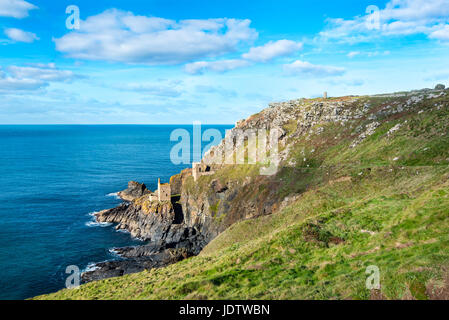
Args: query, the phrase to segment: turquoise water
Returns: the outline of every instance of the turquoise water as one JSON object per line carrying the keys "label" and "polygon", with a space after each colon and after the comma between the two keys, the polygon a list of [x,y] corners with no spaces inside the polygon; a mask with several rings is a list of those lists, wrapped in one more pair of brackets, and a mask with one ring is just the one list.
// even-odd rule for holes
{"label": "turquoise water", "polygon": [[[112,194],[126,188],[129,180],[145,182],[150,189],[155,190],[158,176],[165,182],[188,165],[173,165],[170,160],[170,151],[177,142],[170,142],[170,134],[174,129],[183,128],[192,133],[192,126],[0,126],[0,265],[2,273],[0,279],[0,299],[23,299],[55,291],[64,287],[66,277],[65,270],[68,265],[77,265],[82,271],[89,263],[115,259],[109,252],[110,248],[139,244],[127,234],[114,231],[113,226],[100,226],[94,223],[89,213],[113,207],[121,202]],[[223,132],[230,126],[211,126]],[[212,127],[204,126],[203,131]]]}

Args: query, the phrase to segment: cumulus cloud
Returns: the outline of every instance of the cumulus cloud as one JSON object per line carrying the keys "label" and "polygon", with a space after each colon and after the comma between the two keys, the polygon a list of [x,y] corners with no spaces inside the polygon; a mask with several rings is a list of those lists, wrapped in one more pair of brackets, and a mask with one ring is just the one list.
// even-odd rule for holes
{"label": "cumulus cloud", "polygon": [[257,32],[250,27],[251,20],[228,19],[188,20],[177,21],[154,17],[137,16],[130,12],[126,12],[115,9],[110,9],[98,15],[92,16],[81,22],[80,29],[69,33],[58,39],[54,39],[57,50],[66,54],[70,57],[91,60],[100,60],[129,63],[139,63],[155,65],[164,64],[176,64],[204,58],[217,56],[235,51],[240,43],[250,41],[257,38]]}
{"label": "cumulus cloud", "polygon": [[315,65],[305,61],[297,60],[290,64],[284,64],[284,71],[290,75],[294,75],[303,74],[317,77],[321,77],[338,76],[343,75],[346,69],[338,67],[321,65]]}
{"label": "cumulus cloud", "polygon": [[449,0],[435,0],[431,1],[423,0],[390,0],[386,5],[384,9],[379,10],[379,23],[375,23],[374,15],[358,16],[351,19],[333,18],[327,19],[327,28],[320,33],[321,39],[338,40],[345,42],[358,42],[367,41],[373,38],[383,36],[400,36],[418,34],[424,34],[432,38],[443,40],[448,40],[446,36],[447,24],[449,21]]}
{"label": "cumulus cloud", "polygon": [[29,15],[29,11],[33,10],[38,8],[36,6],[26,1],[20,0],[0,0],[0,17],[10,17],[19,19],[27,17]]}
{"label": "cumulus cloud", "polygon": [[302,43],[284,39],[284,40],[275,41],[271,41],[266,44],[262,46],[256,47],[251,48],[248,53],[242,55],[243,58],[249,60],[259,62],[266,62],[278,57],[291,55],[293,53],[302,49],[303,45]]}
{"label": "cumulus cloud", "polygon": [[260,62],[265,63],[279,57],[290,55],[298,50],[302,49],[303,45],[302,43],[289,40],[281,40],[277,41],[271,41],[262,46],[251,48],[248,53],[243,54],[240,59],[233,59],[213,61],[199,61],[185,65],[185,72],[192,74],[201,74],[207,71],[224,72],[251,65],[256,62]]}
{"label": "cumulus cloud", "polygon": [[39,64],[31,66],[10,66],[6,68],[6,71],[0,71],[0,92],[7,92],[19,90],[34,90],[46,87],[52,82],[64,82],[73,80],[78,77],[71,71],[58,69],[54,64]]}
{"label": "cumulus cloud", "polygon": [[449,41],[449,25],[447,24],[442,27],[430,33],[429,37],[433,39],[443,40],[445,41]]}
{"label": "cumulus cloud", "polygon": [[24,31],[20,29],[14,28],[7,28],[9,29],[5,29],[5,33],[8,37],[10,39],[14,41],[19,42],[31,43],[40,39],[33,33]]}
{"label": "cumulus cloud", "polygon": [[200,74],[206,72],[204,71],[223,72],[228,71],[243,67],[250,65],[251,64],[247,61],[239,59],[230,59],[232,60],[208,61],[200,61],[188,64],[184,67],[186,72],[192,74]]}
{"label": "cumulus cloud", "polygon": [[448,17],[449,13],[449,0],[434,0],[430,1],[424,0],[392,0],[387,3],[385,8],[382,12],[381,16],[385,20],[389,20],[393,19],[400,20],[406,20],[410,21],[417,20],[425,21],[443,19]]}

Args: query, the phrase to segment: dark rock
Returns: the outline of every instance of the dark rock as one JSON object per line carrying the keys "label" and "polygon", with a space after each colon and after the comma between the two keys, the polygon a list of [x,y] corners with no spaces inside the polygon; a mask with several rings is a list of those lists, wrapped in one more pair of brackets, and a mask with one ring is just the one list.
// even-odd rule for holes
{"label": "dark rock", "polygon": [[445,85],[443,84],[438,84],[435,86],[435,90],[444,90],[445,89]]}
{"label": "dark rock", "polygon": [[97,221],[101,223],[117,223],[116,230],[128,230],[133,237],[140,239],[144,241],[159,242],[172,242],[179,238],[177,235],[178,233],[182,234],[184,231],[182,227],[177,227],[174,225],[175,217],[175,213],[172,206],[169,202],[160,203],[156,201],[152,202],[146,200],[142,202],[135,201],[129,204],[123,204],[113,209],[102,211],[96,214]]}
{"label": "dark rock", "polygon": [[130,202],[145,195],[146,194],[150,194],[150,191],[146,188],[145,184],[142,184],[134,181],[130,181],[127,189],[118,193],[118,195],[122,200]]}
{"label": "dark rock", "polygon": [[94,271],[85,272],[82,276],[83,281],[87,282],[110,278],[166,266],[194,255],[198,255],[208,242],[196,228],[187,226],[183,219],[178,222],[173,204],[169,202],[150,201],[143,196],[128,203],[124,203],[115,208],[97,213],[96,218],[98,222],[117,223],[116,230],[127,230],[132,236],[150,242],[145,245],[133,247],[115,248],[114,252],[125,260],[104,262],[96,264]]}
{"label": "dark rock", "polygon": [[160,268],[178,262],[191,256],[187,249],[182,248],[180,249],[167,249],[163,251],[149,254],[144,257],[133,259],[118,261],[111,261],[99,263],[95,265],[95,270],[86,272],[82,274],[82,280],[84,283],[94,281],[102,280],[134,273],[140,272],[144,270],[150,270],[154,268]]}

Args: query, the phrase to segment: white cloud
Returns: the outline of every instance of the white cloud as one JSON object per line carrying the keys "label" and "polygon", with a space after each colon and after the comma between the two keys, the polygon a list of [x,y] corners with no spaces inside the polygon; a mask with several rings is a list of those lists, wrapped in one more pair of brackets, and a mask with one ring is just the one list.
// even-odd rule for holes
{"label": "white cloud", "polygon": [[348,20],[340,18],[332,19],[327,19],[328,26],[325,31],[320,32],[321,39],[332,39],[347,42],[359,42],[371,40],[373,38],[384,36],[400,36],[418,34],[423,34],[427,35],[431,38],[436,38],[442,40],[448,40],[445,36],[446,24],[449,20],[449,0],[392,0],[386,4],[385,8],[379,11],[379,24],[370,24],[370,16],[358,16]]}
{"label": "white cloud", "polygon": [[35,90],[49,85],[48,84],[41,81],[32,79],[18,79],[10,77],[8,77],[4,75],[2,77],[0,74],[0,93],[13,90]]}
{"label": "white cloud", "polygon": [[350,58],[354,58],[356,56],[365,56],[369,57],[382,56],[386,56],[390,54],[391,52],[387,50],[385,51],[365,51],[367,52],[355,51],[350,52],[346,55]]}
{"label": "white cloud", "polygon": [[209,61],[200,61],[188,64],[184,67],[186,72],[192,74],[200,74],[206,71],[220,72],[224,72],[236,69],[241,67],[245,67],[251,64],[247,61],[239,59],[233,59],[231,60]]}
{"label": "white cloud", "polygon": [[425,21],[432,21],[440,19],[446,19],[449,15],[449,0],[434,0],[430,1],[426,0],[392,0],[386,4],[386,8],[381,11],[381,17],[385,20],[390,20],[394,19],[399,20],[414,21],[418,20]]}
{"label": "white cloud", "polygon": [[242,55],[243,58],[249,60],[259,62],[266,62],[275,58],[289,55],[293,53],[302,49],[303,45],[302,43],[284,39],[284,40],[275,41],[271,41],[266,44],[262,46],[256,47],[251,48],[248,53]]}
{"label": "white cloud", "polygon": [[14,28],[7,28],[9,29],[5,29],[5,33],[8,37],[9,38],[14,41],[19,42],[31,43],[40,39],[33,33],[24,31],[20,29]]}
{"label": "white cloud", "polygon": [[158,64],[174,64],[183,63],[198,59],[217,56],[235,51],[240,43],[250,41],[257,37],[257,32],[250,27],[251,20],[228,19],[188,20],[176,21],[153,17],[137,16],[130,12],[112,9],[95,16],[92,16],[81,22],[81,28],[55,40],[57,50],[66,54],[70,57],[81,59],[131,63]]}
{"label": "white cloud", "polygon": [[437,30],[432,32],[429,36],[430,38],[435,39],[447,41],[449,40],[449,25],[444,25],[444,26]]}
{"label": "white cloud", "polygon": [[15,78],[20,79],[33,79],[45,81],[66,81],[73,80],[76,76],[72,71],[66,70],[62,70],[58,69],[53,63],[46,65],[40,64],[33,66],[25,67],[15,66],[11,66],[7,69],[10,74]]}
{"label": "white cloud", "polygon": [[6,92],[18,90],[34,90],[46,87],[52,82],[64,82],[73,80],[78,77],[71,71],[58,69],[54,64],[38,64],[36,65],[24,67],[20,66],[11,66],[6,68],[6,72],[0,70],[0,92]]}
{"label": "white cloud", "polygon": [[[128,16],[123,17],[122,23],[133,32],[139,34],[150,32],[154,32],[163,30],[176,25],[174,21],[162,18],[141,16],[128,15]],[[114,25],[111,26],[114,27]]]}
{"label": "white cloud", "polygon": [[315,65],[305,61],[297,60],[290,64],[284,64],[284,70],[287,74],[291,75],[304,74],[312,76],[320,77],[339,76],[345,74],[345,69],[339,67],[320,65]]}
{"label": "white cloud", "polygon": [[27,17],[29,15],[29,11],[33,10],[38,8],[36,6],[28,2],[21,0],[0,0],[0,17],[10,17],[19,19]]}
{"label": "white cloud", "polygon": [[358,51],[353,51],[351,52],[350,52],[346,55],[350,58],[352,58],[360,54],[360,52]]}
{"label": "white cloud", "polygon": [[213,61],[201,61],[190,63],[185,66],[185,72],[192,74],[201,74],[207,71],[224,72],[251,65],[255,62],[261,62],[265,63],[278,57],[289,55],[303,48],[303,43],[296,42],[289,40],[280,40],[278,41],[271,41],[262,46],[251,48],[248,53],[243,54],[241,59],[233,59]]}

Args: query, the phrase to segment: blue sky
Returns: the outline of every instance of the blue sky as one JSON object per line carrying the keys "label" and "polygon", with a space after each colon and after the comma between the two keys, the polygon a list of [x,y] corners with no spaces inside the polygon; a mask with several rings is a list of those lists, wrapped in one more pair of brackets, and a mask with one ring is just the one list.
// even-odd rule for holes
{"label": "blue sky", "polygon": [[[325,90],[332,96],[381,93],[432,87],[437,83],[449,84],[449,0],[333,1],[203,0],[160,0],[94,1],[0,0],[0,124],[184,124],[200,121],[207,124],[232,123],[259,111],[272,101],[320,96]],[[71,31],[66,26],[66,7],[75,4],[80,10],[80,29]]]}

